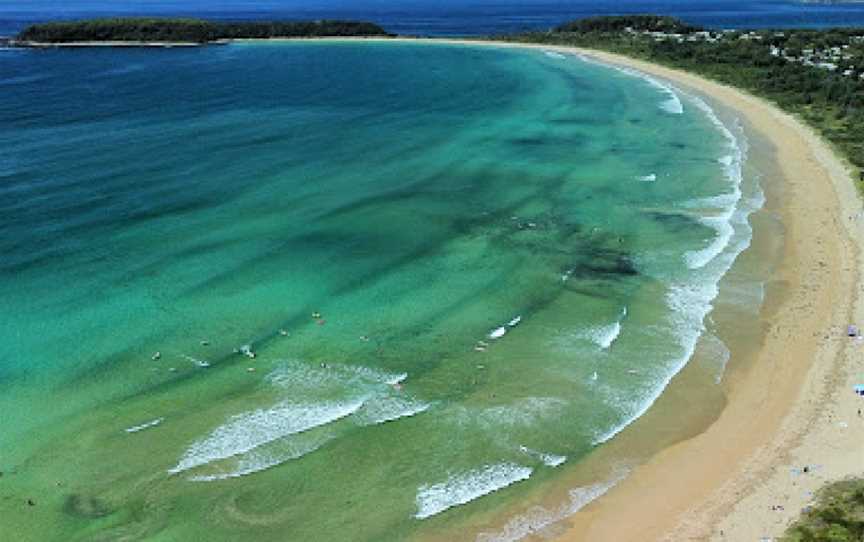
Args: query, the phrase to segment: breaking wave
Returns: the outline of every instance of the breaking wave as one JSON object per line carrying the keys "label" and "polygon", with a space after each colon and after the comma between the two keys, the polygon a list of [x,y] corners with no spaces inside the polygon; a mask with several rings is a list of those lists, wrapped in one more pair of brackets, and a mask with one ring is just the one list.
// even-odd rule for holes
{"label": "breaking wave", "polygon": [[450,477],[445,482],[419,487],[416,499],[417,511],[414,518],[424,519],[435,515],[457,506],[462,505],[521,481],[528,479],[534,471],[529,467],[521,466],[514,463],[502,463],[493,465],[489,465]]}
{"label": "breaking wave", "polygon": [[628,471],[622,470],[608,480],[587,486],[575,488],[569,491],[569,500],[556,509],[550,510],[537,506],[528,513],[516,517],[510,520],[501,531],[493,533],[482,533],[477,536],[476,542],[514,542],[539,533],[551,525],[572,515],[606,493],[627,476]]}
{"label": "breaking wave", "polygon": [[172,473],[178,473],[216,461],[242,454],[281,438],[327,424],[331,423],[354,413],[363,406],[365,399],[342,403],[300,404],[284,402],[268,409],[261,409],[234,416],[229,421],[212,432],[209,436],[192,444],[183,455],[177,465],[168,471]]}

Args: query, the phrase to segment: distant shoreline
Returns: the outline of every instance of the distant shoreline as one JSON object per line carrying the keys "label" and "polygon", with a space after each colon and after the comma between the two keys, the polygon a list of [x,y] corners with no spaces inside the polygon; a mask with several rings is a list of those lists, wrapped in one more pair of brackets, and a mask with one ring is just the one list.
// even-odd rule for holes
{"label": "distant shoreline", "polygon": [[49,48],[98,48],[102,47],[139,48],[205,47],[227,45],[233,43],[256,42],[312,41],[324,41],[331,40],[350,41],[354,40],[361,41],[379,40],[388,41],[402,40],[407,41],[444,41],[444,38],[411,37],[395,36],[391,37],[377,36],[318,36],[316,37],[284,37],[262,38],[244,38],[224,39],[205,42],[173,41],[92,41],[70,42],[45,42],[23,41],[14,39],[0,40],[0,43],[5,43],[13,47],[44,49]]}
{"label": "distant shoreline", "polygon": [[205,43],[185,42],[144,42],[122,41],[95,41],[54,43],[50,42],[34,42],[28,41],[8,40],[8,45],[14,47],[42,49],[61,48],[113,48],[117,47],[122,48],[144,48],[201,47],[205,46],[226,44],[229,42],[209,42]]}
{"label": "distant shoreline", "polygon": [[364,21],[330,20],[215,21],[192,18],[120,17],[38,23],[28,26],[10,40],[11,44],[26,47],[166,47],[221,45],[238,38],[309,37],[342,37],[365,36],[385,37],[391,35],[378,25]]}

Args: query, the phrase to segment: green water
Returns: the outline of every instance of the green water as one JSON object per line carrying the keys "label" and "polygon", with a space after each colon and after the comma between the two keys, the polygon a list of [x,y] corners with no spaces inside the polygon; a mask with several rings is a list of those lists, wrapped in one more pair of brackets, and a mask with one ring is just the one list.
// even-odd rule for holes
{"label": "green water", "polygon": [[[655,82],[577,59],[544,52],[441,45],[326,43],[244,44],[188,50],[5,51],[0,68],[0,337],[0,535],[18,540],[401,540],[425,533],[442,533],[477,514],[491,513],[564,472],[643,412],[691,355],[720,278],[751,237],[746,215],[760,203],[758,186],[740,177],[741,145],[735,125],[722,130],[710,109]],[[256,357],[237,353],[246,344]]]}

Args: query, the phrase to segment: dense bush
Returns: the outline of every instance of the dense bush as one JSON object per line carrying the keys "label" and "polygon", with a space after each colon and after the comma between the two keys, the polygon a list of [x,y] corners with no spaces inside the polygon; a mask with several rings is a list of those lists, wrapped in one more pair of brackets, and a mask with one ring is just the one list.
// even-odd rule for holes
{"label": "dense bush", "polygon": [[789,528],[782,541],[786,542],[864,542],[864,481],[852,480],[832,484],[821,490],[816,504],[804,513],[800,519]]}
{"label": "dense bush", "polygon": [[636,31],[651,31],[673,33],[689,33],[702,30],[698,27],[689,25],[673,17],[652,15],[630,15],[626,16],[604,16],[587,18],[569,22],[558,26],[554,31],[561,32],[619,32],[628,29]]}
{"label": "dense bush", "polygon": [[387,35],[382,28],[372,23],[345,21],[334,21],[294,22],[288,21],[266,22],[238,22],[220,23],[191,19],[127,18],[67,22],[57,22],[32,25],[19,34],[18,39],[25,42],[60,43],[98,41],[175,42],[203,43],[219,39],[240,38],[255,38]]}

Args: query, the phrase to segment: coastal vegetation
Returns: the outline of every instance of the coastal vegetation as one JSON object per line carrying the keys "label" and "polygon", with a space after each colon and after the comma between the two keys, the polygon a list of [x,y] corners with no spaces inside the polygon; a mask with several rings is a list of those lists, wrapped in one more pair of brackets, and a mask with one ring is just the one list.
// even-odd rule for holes
{"label": "coastal vegetation", "polygon": [[509,41],[583,47],[608,51],[696,73],[723,83],[741,88],[771,101],[810,124],[840,151],[858,169],[860,181],[864,181],[864,29],[724,31],[710,31],[666,17],[650,16],[618,16],[590,18],[563,24],[549,31],[494,37]]}
{"label": "coastal vegetation", "polygon": [[308,21],[277,21],[217,22],[193,19],[135,18],[115,18],[65,22],[52,22],[32,25],[21,32],[17,37],[17,42],[56,44],[83,42],[144,42],[205,43],[228,39],[263,38],[324,37],[331,36],[382,36],[387,34],[381,27],[372,23],[334,20]]}
{"label": "coastal vegetation", "polygon": [[787,542],[859,542],[864,540],[864,481],[847,480],[828,485],[819,492],[816,504],[808,508],[799,520],[790,527],[781,540]]}

